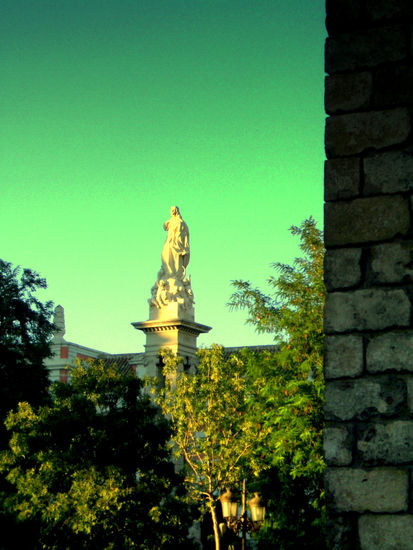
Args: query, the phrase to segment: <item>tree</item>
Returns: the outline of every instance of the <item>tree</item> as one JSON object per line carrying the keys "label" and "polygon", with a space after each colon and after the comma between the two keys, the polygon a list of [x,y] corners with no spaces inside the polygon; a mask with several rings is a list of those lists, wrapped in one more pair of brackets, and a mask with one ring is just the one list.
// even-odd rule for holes
{"label": "tree", "polygon": [[102,361],[79,366],[71,370],[71,384],[56,383],[51,388],[51,404],[35,409],[27,403],[20,403],[16,411],[9,414],[5,425],[11,434],[9,449],[0,453],[0,470],[15,488],[15,492],[6,498],[5,505],[24,524],[28,521],[38,525],[38,538],[32,548],[55,549],[138,549],[142,550],[188,548],[190,544],[186,538],[188,525],[187,512],[181,501],[182,485],[169,458],[167,444],[170,434],[168,423],[151,401],[149,396],[142,394],[142,383],[134,375],[121,373],[114,365],[105,365]]}
{"label": "tree", "polygon": [[[11,263],[0,260],[0,419],[3,420],[8,411],[14,407],[20,401],[28,401],[35,405],[42,403],[47,397],[48,378],[47,371],[43,363],[44,359],[50,356],[50,342],[53,329],[51,319],[53,303],[49,301],[43,304],[34,294],[47,286],[45,279],[41,278],[37,272],[25,268],[22,272],[19,267],[13,268]],[[3,426],[0,430],[0,449],[5,445]]]}
{"label": "tree", "polygon": [[249,323],[259,332],[272,333],[279,350],[275,353],[243,353],[243,359],[247,366],[248,383],[255,406],[250,409],[268,431],[270,436],[261,445],[262,455],[271,471],[266,470],[266,483],[262,482],[261,490],[267,497],[269,516],[267,531],[262,530],[261,537],[271,536],[272,544],[276,543],[278,548],[322,548],[323,540],[321,529],[324,514],[322,480],[324,465],[322,450],[323,406],[323,309],[325,294],[323,279],[323,264],[324,250],[321,232],[317,228],[314,220],[310,217],[298,227],[294,226],[290,228],[292,234],[300,237],[300,246],[303,256],[295,259],[293,265],[273,263],[276,274],[268,279],[271,292],[266,294],[246,281],[239,280],[232,283],[236,289],[229,302],[231,308],[247,310]]}
{"label": "tree", "polygon": [[[44,359],[50,356],[50,342],[53,329],[51,320],[52,310],[52,302],[41,303],[36,294],[47,287],[45,279],[41,278],[38,273],[29,269],[22,270],[18,267],[13,268],[11,263],[0,260],[0,450],[7,447],[8,435],[3,423],[9,410],[15,407],[19,401],[28,401],[35,406],[47,402],[49,381]],[[14,517],[6,514],[2,505],[2,499],[12,488],[0,474],[0,530],[3,542],[8,535],[18,546],[20,531],[14,527]]]}
{"label": "tree", "polygon": [[252,421],[252,415],[248,414],[250,403],[246,382],[244,361],[234,355],[225,360],[223,348],[214,344],[211,350],[203,349],[198,352],[200,361],[195,373],[188,373],[179,368],[179,360],[170,354],[164,353],[165,369],[165,386],[159,391],[158,400],[163,412],[172,420],[172,438],[176,456],[185,458],[184,471],[186,484],[193,500],[201,504],[205,503],[212,517],[215,545],[216,550],[220,548],[218,517],[216,506],[220,493],[224,488],[239,484],[242,478],[249,474],[258,472],[260,463],[256,454],[259,441],[265,437],[266,433],[265,429]]}

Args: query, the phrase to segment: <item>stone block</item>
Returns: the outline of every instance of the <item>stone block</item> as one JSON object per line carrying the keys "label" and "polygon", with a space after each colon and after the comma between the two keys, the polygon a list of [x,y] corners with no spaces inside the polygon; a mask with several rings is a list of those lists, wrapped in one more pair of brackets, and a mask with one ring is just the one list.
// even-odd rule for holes
{"label": "stone block", "polygon": [[384,290],[379,288],[343,292],[337,292],[329,293],[326,300],[324,328],[327,334],[338,332],[343,332],[355,330],[361,331],[368,330],[380,330],[390,327],[409,327],[411,306],[409,299],[403,290],[399,289]]}
{"label": "stone block", "polygon": [[329,34],[336,34],[337,32],[341,32],[345,30],[352,30],[359,27],[363,23],[360,0],[326,0],[326,24]]}
{"label": "stone block", "polygon": [[325,413],[326,419],[331,421],[366,420],[377,417],[390,417],[398,414],[407,401],[407,393],[406,382],[402,378],[393,376],[363,378],[352,380],[328,381],[325,390]]}
{"label": "stone block", "polygon": [[398,26],[391,26],[389,27],[380,27],[358,32],[345,33],[332,37],[327,38],[325,50],[325,69],[327,73],[332,74],[337,72],[352,71],[371,67],[375,67],[383,63],[393,62],[405,59],[408,53],[408,33],[405,28]]}
{"label": "stone block", "polygon": [[411,0],[365,0],[366,6],[366,15],[368,20],[375,22],[389,21],[407,18],[413,16],[413,4]]}
{"label": "stone block", "polygon": [[368,262],[368,278],[373,284],[380,283],[408,283],[413,281],[413,241],[402,241],[404,242],[388,243],[371,247]]}
{"label": "stone block", "polygon": [[411,105],[413,101],[413,65],[391,65],[378,70],[375,76],[374,85],[373,105],[377,108],[407,105]]}
{"label": "stone block", "polygon": [[341,466],[349,465],[352,461],[353,435],[353,426],[346,424],[343,424],[335,426],[327,426],[324,430],[323,448],[326,461],[328,465]]}
{"label": "stone block", "polygon": [[389,193],[409,192],[413,190],[413,149],[401,151],[394,151],[377,154],[364,159],[363,167],[365,179],[364,194],[367,195]]}
{"label": "stone block", "polygon": [[406,378],[407,387],[408,395],[408,408],[410,413],[413,413],[413,376],[410,376]]}
{"label": "stone block", "polygon": [[368,107],[372,93],[372,74],[368,72],[363,72],[359,73],[341,74],[328,76],[325,81],[325,108],[327,113],[332,114],[342,112],[354,111],[358,109]]}
{"label": "stone block", "polygon": [[337,115],[326,118],[325,139],[326,154],[328,158],[355,155],[370,149],[381,149],[390,146],[404,143],[409,137],[411,126],[410,115],[407,109],[403,108]]}
{"label": "stone block", "polygon": [[359,196],[360,170],[360,162],[359,158],[351,157],[353,158],[343,158],[331,159],[325,162],[325,200],[328,201],[332,200],[353,198]]}
{"label": "stone block", "polygon": [[325,377],[328,379],[359,376],[363,370],[363,340],[361,336],[357,335],[338,335],[336,336],[326,336],[324,349],[325,353]]}
{"label": "stone block", "polygon": [[407,332],[390,332],[375,337],[368,343],[366,356],[367,370],[372,373],[383,372],[391,370],[402,371],[408,371],[413,372],[413,331]]}
{"label": "stone block", "polygon": [[347,202],[329,202],[325,204],[325,246],[344,246],[349,244],[385,240],[391,239],[398,234],[407,234],[410,224],[410,210],[408,201],[401,196],[387,196],[363,198]]}
{"label": "stone block", "polygon": [[361,256],[361,249],[357,248],[341,248],[341,249],[327,250],[324,261],[324,276],[326,287],[328,291],[341,288],[346,288],[359,285],[361,281],[361,268],[360,264]]}
{"label": "stone block", "polygon": [[369,471],[361,469],[343,468],[328,469],[325,475],[326,489],[331,508],[340,512],[361,512],[390,513],[407,511],[408,481],[408,471],[399,469],[377,468]]}
{"label": "stone block", "polygon": [[358,528],[361,547],[361,550],[412,550],[413,546],[413,515],[409,514],[393,515],[370,515],[366,514],[359,517],[359,528]]}
{"label": "stone block", "polygon": [[357,440],[357,456],[364,464],[399,464],[413,462],[413,421],[396,420],[385,423],[375,423],[359,425]]}
{"label": "stone block", "polygon": [[335,515],[334,516],[330,515],[328,518],[326,528],[326,536],[327,548],[330,550],[360,550],[358,538],[358,526],[356,514],[344,514],[339,516]]}

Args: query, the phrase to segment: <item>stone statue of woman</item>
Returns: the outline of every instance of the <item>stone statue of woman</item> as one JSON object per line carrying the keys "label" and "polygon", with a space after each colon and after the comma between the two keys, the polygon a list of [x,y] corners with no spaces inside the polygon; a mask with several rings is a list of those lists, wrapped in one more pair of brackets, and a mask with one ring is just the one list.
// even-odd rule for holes
{"label": "stone statue of woman", "polygon": [[162,262],[162,270],[165,278],[175,278],[181,280],[185,279],[186,270],[190,257],[189,232],[188,227],[182,218],[178,206],[171,206],[171,218],[164,223],[164,228],[167,232],[167,237],[163,247],[161,256]]}
{"label": "stone statue of woman", "polygon": [[191,278],[186,276],[186,269],[188,265],[190,257],[189,232],[187,224],[184,221],[177,206],[171,206],[171,218],[165,222],[163,228],[168,233],[161,254],[162,264],[157,276],[157,279],[151,290],[151,297],[149,301],[151,309],[151,319],[157,316],[155,309],[161,310],[174,302],[178,304],[181,309],[186,311],[186,315],[193,318],[193,311],[194,297],[191,286]]}

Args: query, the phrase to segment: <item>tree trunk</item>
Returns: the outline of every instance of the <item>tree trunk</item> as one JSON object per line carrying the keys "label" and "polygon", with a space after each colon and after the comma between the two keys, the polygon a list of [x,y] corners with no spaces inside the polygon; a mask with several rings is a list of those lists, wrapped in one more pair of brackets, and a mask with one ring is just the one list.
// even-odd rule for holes
{"label": "tree trunk", "polygon": [[246,481],[244,478],[242,488],[242,513],[241,517],[243,518],[242,527],[242,547],[241,545],[242,550],[246,550],[246,544],[247,522],[246,501]]}
{"label": "tree trunk", "polygon": [[218,523],[215,504],[213,498],[211,498],[209,502],[209,505],[212,518],[214,535],[215,546],[215,550],[220,550],[220,536]]}

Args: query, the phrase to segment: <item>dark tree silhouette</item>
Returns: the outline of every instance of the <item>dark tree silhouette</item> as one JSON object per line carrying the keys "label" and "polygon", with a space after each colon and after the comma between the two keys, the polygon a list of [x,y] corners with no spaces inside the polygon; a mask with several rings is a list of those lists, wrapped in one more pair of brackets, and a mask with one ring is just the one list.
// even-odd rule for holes
{"label": "dark tree silhouette", "polygon": [[[47,287],[46,280],[33,270],[13,267],[11,263],[0,260],[0,450],[7,447],[8,437],[4,422],[8,412],[16,407],[19,402],[26,401],[36,406],[47,403],[49,398],[47,369],[44,365],[44,359],[50,356],[50,341],[53,329],[51,319],[53,303],[49,301],[43,304],[35,295],[38,291]],[[10,543],[11,547],[24,547],[31,530],[31,524],[27,524],[24,533],[16,523],[14,514],[7,514],[2,503],[12,488],[0,474],[0,527],[1,537],[0,548]]]}

